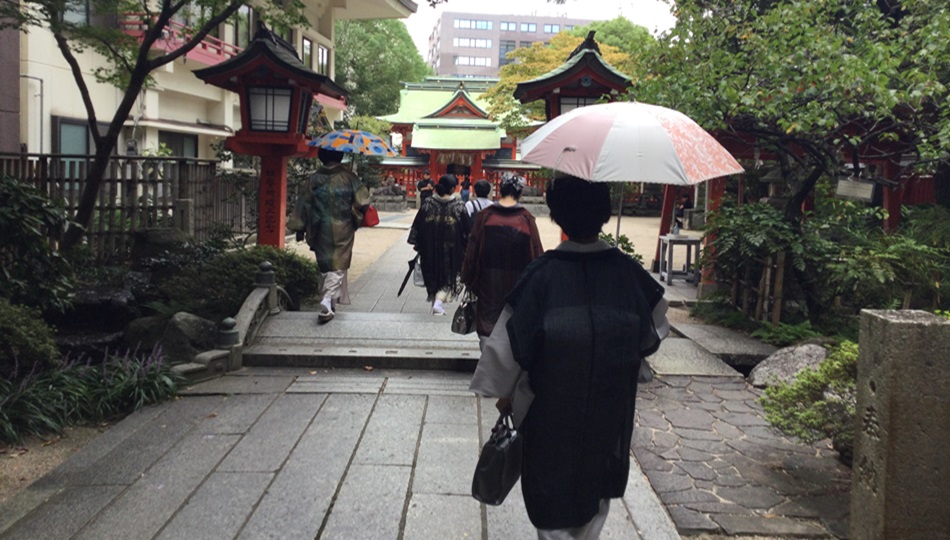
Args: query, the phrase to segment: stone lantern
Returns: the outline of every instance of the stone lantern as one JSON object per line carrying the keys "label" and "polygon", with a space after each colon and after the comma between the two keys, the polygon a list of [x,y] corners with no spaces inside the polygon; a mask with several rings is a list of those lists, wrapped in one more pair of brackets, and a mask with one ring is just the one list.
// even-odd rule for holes
{"label": "stone lantern", "polygon": [[342,103],[346,95],[343,89],[328,77],[313,71],[302,63],[293,47],[259,23],[257,32],[248,47],[232,59],[194,72],[196,76],[207,84],[235,92],[239,96],[242,128],[225,141],[225,147],[236,153],[260,156],[261,170],[259,187],[258,244],[284,247],[287,189],[287,165],[289,157],[314,157],[317,149],[308,145],[307,127],[314,98]]}

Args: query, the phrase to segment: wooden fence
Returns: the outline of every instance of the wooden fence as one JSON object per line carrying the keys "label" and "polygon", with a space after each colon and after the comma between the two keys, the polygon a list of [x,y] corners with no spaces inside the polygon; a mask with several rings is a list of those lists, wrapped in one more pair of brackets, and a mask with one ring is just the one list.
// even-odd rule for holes
{"label": "wooden fence", "polygon": [[[247,233],[249,203],[235,185],[218,177],[216,161],[166,157],[124,156],[113,158],[110,162],[99,190],[93,217],[84,239],[98,262],[117,262],[129,259],[135,234],[146,229],[159,228],[178,228],[198,241],[206,239],[215,227],[229,228],[235,234]],[[53,200],[62,202],[70,219],[76,214],[92,157],[84,155],[0,154],[0,173],[34,185]]]}

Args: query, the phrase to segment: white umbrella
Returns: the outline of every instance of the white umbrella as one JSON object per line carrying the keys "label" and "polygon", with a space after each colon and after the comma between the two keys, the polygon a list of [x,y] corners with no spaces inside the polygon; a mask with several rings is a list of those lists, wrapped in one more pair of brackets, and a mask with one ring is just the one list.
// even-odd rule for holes
{"label": "white umbrella", "polygon": [[[743,168],[728,151],[692,119],[673,109],[637,102],[614,102],[580,107],[555,118],[543,125],[521,142],[522,160],[592,181],[615,182],[640,182],[679,185],[693,185],[709,179],[744,172]],[[618,242],[622,209],[621,196],[617,227]]]}
{"label": "white umbrella", "polygon": [[693,120],[678,111],[658,106],[634,102],[615,102],[579,107],[548,122],[521,142],[522,160],[593,181],[620,182],[640,182],[682,185],[692,185],[712,178],[740,173],[745,171],[729,152]]}

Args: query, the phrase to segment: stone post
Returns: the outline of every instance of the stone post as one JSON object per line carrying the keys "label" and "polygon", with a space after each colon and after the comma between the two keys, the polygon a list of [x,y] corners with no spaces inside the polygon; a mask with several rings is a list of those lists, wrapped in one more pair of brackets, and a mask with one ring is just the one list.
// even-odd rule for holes
{"label": "stone post", "polygon": [[855,423],[855,446],[851,495],[850,536],[855,539],[870,540],[882,539],[927,540],[950,537],[950,390],[950,321],[923,311],[880,311],[864,310],[861,316]]}

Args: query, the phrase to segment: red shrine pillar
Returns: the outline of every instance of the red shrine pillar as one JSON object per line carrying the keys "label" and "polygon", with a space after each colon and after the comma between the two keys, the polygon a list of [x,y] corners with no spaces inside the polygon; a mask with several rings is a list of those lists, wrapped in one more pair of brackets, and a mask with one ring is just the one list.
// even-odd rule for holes
{"label": "red shrine pillar", "polygon": [[[725,195],[726,177],[720,177],[709,180],[707,191],[705,216],[708,221],[710,215],[718,210],[722,203],[722,199]],[[704,297],[703,288],[714,288],[715,283],[713,279],[713,268],[710,264],[702,268],[701,274],[701,278],[697,295],[700,298]],[[715,253],[709,242],[713,237],[708,235],[704,241],[703,249],[708,253],[710,260],[714,259]]]}
{"label": "red shrine pillar", "polygon": [[288,157],[278,156],[262,156],[259,189],[258,244],[275,246],[282,249],[285,245],[284,225],[283,220],[286,215],[287,185],[286,181],[288,161]]}
{"label": "red shrine pillar", "polygon": [[[660,226],[658,236],[663,236],[670,233],[676,199],[676,187],[672,185],[665,185],[664,187]],[[660,251],[661,242],[658,237],[656,248],[655,255],[652,265],[652,273],[659,273]]]}

